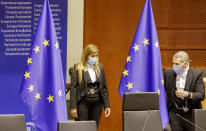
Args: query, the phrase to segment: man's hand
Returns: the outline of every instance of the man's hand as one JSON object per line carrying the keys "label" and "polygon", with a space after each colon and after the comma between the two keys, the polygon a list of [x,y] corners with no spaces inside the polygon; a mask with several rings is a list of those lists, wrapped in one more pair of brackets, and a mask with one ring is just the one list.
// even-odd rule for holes
{"label": "man's hand", "polygon": [[78,117],[77,113],[77,109],[71,109],[71,115],[75,118],[77,119]]}
{"label": "man's hand", "polygon": [[183,90],[176,90],[176,92],[175,93],[178,98],[187,97],[188,97],[188,92]]}
{"label": "man's hand", "polygon": [[105,117],[108,117],[109,116],[111,112],[110,108],[106,108],[105,111]]}

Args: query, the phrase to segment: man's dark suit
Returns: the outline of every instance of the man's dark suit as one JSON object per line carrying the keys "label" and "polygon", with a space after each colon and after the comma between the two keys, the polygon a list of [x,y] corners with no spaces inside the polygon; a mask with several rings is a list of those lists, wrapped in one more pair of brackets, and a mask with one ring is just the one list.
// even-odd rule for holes
{"label": "man's dark suit", "polygon": [[[78,79],[78,71],[76,70],[76,66],[75,64],[73,68],[70,68],[69,73],[71,77],[70,98],[71,102],[70,103],[70,108],[73,109],[77,109],[77,113],[80,109],[82,113],[83,111],[83,115],[89,113],[83,108],[87,108],[87,103],[86,101],[84,102],[85,99],[87,99],[87,91],[86,91],[88,83],[91,83],[91,79],[89,74],[88,71],[82,71],[82,82],[83,83],[79,84]],[[100,74],[99,78],[96,74],[97,80],[99,83],[99,96],[100,100],[98,100],[99,102],[95,104],[94,102],[94,106],[97,106],[94,112],[95,112],[91,119],[96,119],[98,125],[98,123],[100,118],[102,105],[103,103],[105,109],[106,108],[110,108],[108,90],[106,85],[106,81],[103,66],[100,64],[99,63]],[[84,115],[82,120],[86,120],[84,118],[86,117]],[[80,118],[77,119],[80,120],[82,119]],[[80,117],[82,116],[78,116]]]}
{"label": "man's dark suit", "polygon": [[[204,100],[205,96],[205,86],[203,80],[203,75],[200,71],[190,68],[188,71],[185,86],[185,91],[192,92],[192,99],[188,98],[180,99],[182,98],[177,98],[175,94],[176,88],[176,73],[171,69],[166,70],[164,74],[164,82],[168,100],[167,102],[169,115],[170,117],[170,121],[171,127],[172,125],[179,123],[174,121],[180,121],[178,122],[183,123],[181,119],[182,118],[177,118],[176,113],[177,113],[181,116],[191,121],[192,119],[192,110],[195,109],[201,109],[201,101]],[[175,101],[177,100],[181,101],[180,103],[176,104],[179,106],[177,107],[185,106],[186,103],[187,105],[188,109],[189,107],[189,112],[185,112],[179,109],[177,109],[174,103],[178,103]],[[178,131],[178,128],[175,130]],[[185,103],[185,100],[186,101],[188,102]],[[181,103],[181,102],[182,102],[182,106]]]}

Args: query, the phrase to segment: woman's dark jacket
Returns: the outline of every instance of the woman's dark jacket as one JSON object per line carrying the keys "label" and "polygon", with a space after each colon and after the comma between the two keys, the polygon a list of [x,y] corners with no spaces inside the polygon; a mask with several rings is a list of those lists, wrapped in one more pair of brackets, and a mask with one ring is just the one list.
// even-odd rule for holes
{"label": "woman's dark jacket", "polygon": [[[86,93],[87,83],[91,81],[90,76],[88,71],[82,71],[82,82],[83,83],[79,84],[78,79],[78,70],[76,69],[77,65],[77,64],[71,68],[69,69],[69,73],[71,77],[70,97],[70,108],[73,109],[77,109],[77,105],[82,99],[86,97]],[[99,78],[96,74],[97,79],[99,79],[100,85],[99,89],[100,97],[101,98],[103,102],[104,108],[110,108],[109,99],[108,91],[106,83],[105,75],[104,70],[102,64],[99,64],[100,73]]]}

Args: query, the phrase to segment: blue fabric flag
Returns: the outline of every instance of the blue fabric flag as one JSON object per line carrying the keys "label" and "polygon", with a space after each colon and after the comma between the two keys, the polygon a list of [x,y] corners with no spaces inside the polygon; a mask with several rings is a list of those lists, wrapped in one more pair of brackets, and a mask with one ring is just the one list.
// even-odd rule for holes
{"label": "blue fabric flag", "polygon": [[162,72],[161,58],[159,44],[154,20],[150,0],[146,0],[144,8],[134,37],[124,69],[121,79],[119,87],[119,93],[122,98],[123,94],[127,92],[158,92],[159,94],[160,114],[163,128],[165,128],[169,121],[167,107],[163,77]]}
{"label": "blue fabric flag", "polygon": [[45,0],[42,9],[34,40],[32,46],[29,56],[27,60],[27,65],[22,84],[20,92],[22,98],[25,103],[26,104],[31,115],[31,118],[35,125],[37,130],[44,131],[57,131],[57,121],[67,121],[67,115],[65,86],[63,74],[59,45],[56,33],[48,0]]}

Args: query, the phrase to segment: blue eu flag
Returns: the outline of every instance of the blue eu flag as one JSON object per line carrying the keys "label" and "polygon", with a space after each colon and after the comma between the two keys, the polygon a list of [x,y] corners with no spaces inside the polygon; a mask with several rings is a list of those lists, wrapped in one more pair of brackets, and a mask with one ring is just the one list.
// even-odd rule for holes
{"label": "blue eu flag", "polygon": [[159,44],[157,35],[156,28],[153,16],[151,4],[149,0],[146,0],[144,8],[134,37],[127,59],[127,61],[124,68],[119,87],[119,93],[122,98],[123,94],[127,92],[158,92],[159,94],[160,112],[162,124],[163,128],[165,128],[169,121],[168,116],[167,106],[165,94],[164,84],[162,72],[161,58]]}
{"label": "blue eu flag", "polygon": [[35,125],[38,130],[43,131],[57,131],[57,121],[66,121],[67,119],[66,97],[65,92],[65,87],[63,75],[61,59],[59,45],[57,38],[55,29],[48,0],[45,0],[42,9],[41,14],[35,36],[29,56],[27,60],[27,65],[22,84],[20,92],[22,98],[25,104],[26,104],[31,115],[31,118]]}

